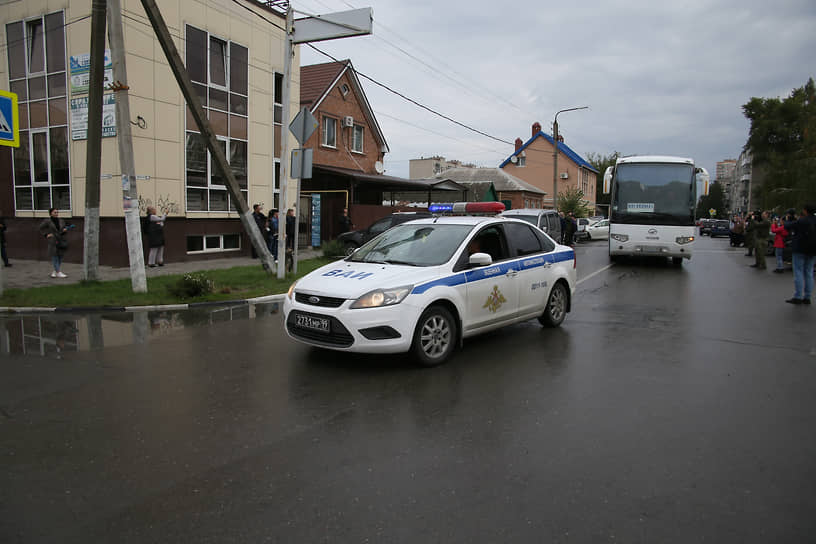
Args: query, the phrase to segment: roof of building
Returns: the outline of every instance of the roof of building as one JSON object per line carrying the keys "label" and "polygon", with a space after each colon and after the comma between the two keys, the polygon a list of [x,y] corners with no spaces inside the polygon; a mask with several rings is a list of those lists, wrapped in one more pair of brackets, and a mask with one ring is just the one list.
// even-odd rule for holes
{"label": "roof of building", "polygon": [[373,112],[350,60],[344,60],[300,67],[300,101],[301,107],[308,107],[311,113],[315,112],[325,98],[331,91],[344,74],[348,74],[348,78],[352,85],[353,91],[358,98],[360,106],[364,113],[370,126],[374,133],[374,137],[382,143],[382,152],[389,152],[388,144]]}
{"label": "roof of building", "polygon": [[463,191],[467,189],[465,185],[450,179],[446,176],[441,178],[419,179],[408,179],[378,174],[370,174],[345,168],[314,164],[313,171],[347,177],[360,184],[373,188],[378,188],[385,191],[429,190],[440,191]]}
{"label": "roof of building", "polygon": [[[567,157],[580,167],[586,168],[595,173],[599,173],[600,172],[563,142],[558,142],[558,149],[559,153]],[[542,137],[552,145],[553,143],[553,138],[542,131],[540,131],[534,135],[517,150],[506,159],[498,167],[502,168],[510,162],[512,157],[516,156],[524,150],[539,137]]]}
{"label": "roof of building", "polygon": [[439,178],[447,178],[462,184],[485,182],[492,182],[494,187],[497,192],[508,191],[524,191],[544,195],[546,192],[506,172],[500,168],[453,168],[445,171],[438,175]]}

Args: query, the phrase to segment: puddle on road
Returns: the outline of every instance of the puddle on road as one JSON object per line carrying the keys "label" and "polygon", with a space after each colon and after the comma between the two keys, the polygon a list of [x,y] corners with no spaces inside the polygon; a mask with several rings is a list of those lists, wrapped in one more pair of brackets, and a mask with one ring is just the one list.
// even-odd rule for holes
{"label": "puddle on road", "polygon": [[0,315],[0,354],[19,354],[47,356],[60,355],[66,352],[86,351],[103,348],[145,343],[184,328],[210,325],[221,322],[260,318],[277,314],[282,310],[282,302],[215,306],[182,310],[73,314],[53,314]]}

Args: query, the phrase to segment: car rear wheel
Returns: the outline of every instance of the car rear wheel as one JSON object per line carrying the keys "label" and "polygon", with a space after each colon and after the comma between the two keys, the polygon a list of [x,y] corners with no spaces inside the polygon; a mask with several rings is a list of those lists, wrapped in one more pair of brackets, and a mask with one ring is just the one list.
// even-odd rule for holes
{"label": "car rear wheel", "polygon": [[564,320],[567,312],[568,302],[568,298],[567,291],[563,283],[556,283],[551,290],[546,307],[543,314],[538,319],[541,324],[548,327],[558,327]]}
{"label": "car rear wheel", "polygon": [[447,360],[453,352],[457,337],[457,324],[451,312],[442,306],[434,305],[425,310],[418,321],[414,334],[411,350],[422,366],[435,366],[441,364]]}

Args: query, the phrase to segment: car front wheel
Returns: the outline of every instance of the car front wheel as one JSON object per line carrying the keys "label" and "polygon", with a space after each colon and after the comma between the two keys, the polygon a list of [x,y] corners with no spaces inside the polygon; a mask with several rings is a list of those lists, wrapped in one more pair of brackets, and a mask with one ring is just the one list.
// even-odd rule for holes
{"label": "car front wheel", "polygon": [[568,302],[568,298],[567,291],[563,283],[556,283],[551,290],[546,307],[543,314],[539,318],[539,322],[543,325],[549,327],[558,327],[564,320],[567,312]]}
{"label": "car front wheel", "polygon": [[418,321],[414,334],[411,351],[423,366],[435,366],[441,364],[447,360],[453,352],[457,337],[457,324],[451,312],[442,306],[434,305],[425,310]]}

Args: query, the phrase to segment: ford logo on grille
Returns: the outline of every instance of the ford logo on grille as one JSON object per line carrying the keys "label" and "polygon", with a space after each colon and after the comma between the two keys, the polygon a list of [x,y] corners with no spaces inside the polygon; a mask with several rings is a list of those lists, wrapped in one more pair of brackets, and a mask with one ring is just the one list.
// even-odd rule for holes
{"label": "ford logo on grille", "polygon": [[658,233],[658,230],[654,228],[652,228],[648,230],[648,233],[653,235]]}
{"label": "ford logo on grille", "polygon": [[316,296],[311,296],[308,298],[308,302],[311,304],[315,305],[319,303],[320,302],[320,298]]}

